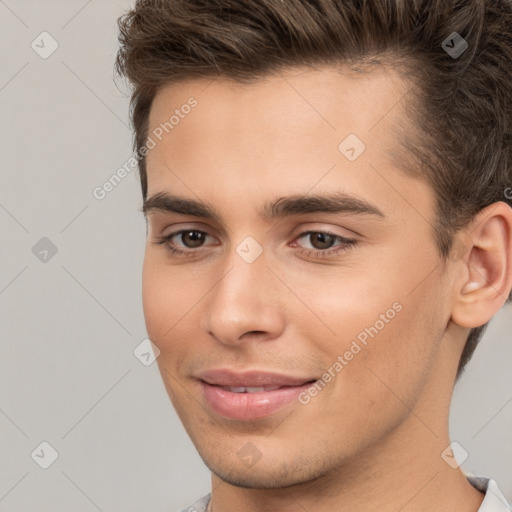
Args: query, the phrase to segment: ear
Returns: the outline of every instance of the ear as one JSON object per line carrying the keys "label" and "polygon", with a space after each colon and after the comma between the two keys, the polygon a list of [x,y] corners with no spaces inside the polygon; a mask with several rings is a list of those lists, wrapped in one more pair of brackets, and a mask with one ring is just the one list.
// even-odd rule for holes
{"label": "ear", "polygon": [[[488,322],[501,308],[507,299],[512,287],[512,208],[504,202],[500,201],[492,204],[481,210],[473,220],[470,226],[461,233],[456,242],[460,256],[454,264],[458,267],[455,272],[451,320],[459,326],[470,328],[478,327]],[[461,246],[464,250],[460,251]]]}

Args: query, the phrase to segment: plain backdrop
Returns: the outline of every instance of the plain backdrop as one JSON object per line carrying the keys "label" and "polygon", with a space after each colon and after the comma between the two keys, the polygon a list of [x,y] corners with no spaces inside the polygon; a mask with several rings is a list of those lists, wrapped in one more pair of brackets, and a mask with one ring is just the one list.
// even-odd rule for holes
{"label": "plain backdrop", "polygon": [[[113,63],[117,47],[117,19],[132,3],[110,0],[0,0],[0,65],[1,159],[0,215],[1,234],[0,311],[1,338],[0,369],[0,512],[141,512],[176,512],[209,491],[210,475],[182,427],[165,392],[156,363],[145,367],[133,352],[147,336],[141,304],[141,272],[145,240],[145,224],[141,212],[141,195],[137,171],[131,172],[101,201],[92,192],[128,161],[132,153],[128,114],[128,90],[113,83]],[[451,419],[451,435],[470,455],[461,467],[467,472],[495,479],[510,502],[512,498],[512,312],[509,305],[494,319],[465,374],[455,390]],[[47,469],[40,467],[54,458],[54,449],[59,455]]]}

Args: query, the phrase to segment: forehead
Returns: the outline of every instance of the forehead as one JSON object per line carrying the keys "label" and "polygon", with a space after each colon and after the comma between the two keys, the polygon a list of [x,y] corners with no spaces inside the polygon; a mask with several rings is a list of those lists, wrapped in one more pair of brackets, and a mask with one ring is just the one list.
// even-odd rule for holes
{"label": "forehead", "polygon": [[[302,194],[314,187],[316,192],[341,187],[360,196],[390,196],[390,173],[397,172],[394,164],[403,150],[396,144],[396,129],[407,123],[404,113],[403,103],[412,86],[389,67],[382,66],[360,73],[332,67],[310,68],[291,68],[274,76],[267,76],[249,84],[238,83],[227,79],[190,79],[163,86],[155,96],[149,115],[149,136],[155,138],[156,146],[147,155],[148,195],[171,189],[187,196],[208,196],[211,202],[225,202],[225,190],[233,191],[230,199],[252,196],[260,205],[270,195]],[[352,160],[343,152],[354,147],[357,158]]]}
{"label": "forehead", "polygon": [[[161,87],[155,96],[149,116],[150,130],[169,119],[169,114],[183,106],[191,96],[198,99],[201,109],[194,109],[196,121],[214,121],[219,124],[233,126],[257,114],[258,120],[281,124],[292,123],[309,131],[321,122],[334,131],[346,129],[363,132],[373,129],[394,109],[394,116],[403,115],[397,105],[412,85],[388,66],[375,66],[359,72],[344,68],[324,65],[316,68],[306,67],[292,67],[284,69],[274,75],[256,78],[250,83],[241,83],[225,78],[210,78],[181,80]],[[198,120],[200,110],[206,118]]]}
{"label": "forehead", "polygon": [[[310,152],[332,151],[339,157],[338,145],[348,134],[356,134],[368,149],[380,149],[395,154],[399,152],[395,142],[396,128],[408,122],[402,106],[412,85],[388,66],[378,66],[362,72],[328,66],[317,68],[288,68],[273,76],[262,77],[249,84],[235,82],[226,78],[181,80],[161,87],[154,98],[149,114],[149,135],[154,132],[173,144],[174,153],[200,154],[212,149],[206,146],[222,147],[227,156],[227,149],[243,145],[244,154],[250,156],[249,134],[256,152],[265,144],[267,152],[274,146],[282,153],[297,150],[299,144]],[[148,161],[163,148],[159,147],[148,156]],[[315,141],[306,148],[306,141]],[[191,137],[195,143],[190,147]]]}

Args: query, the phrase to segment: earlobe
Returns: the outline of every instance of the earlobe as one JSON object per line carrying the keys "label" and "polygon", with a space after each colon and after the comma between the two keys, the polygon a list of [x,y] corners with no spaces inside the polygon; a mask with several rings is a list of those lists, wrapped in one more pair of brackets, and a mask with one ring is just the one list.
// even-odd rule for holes
{"label": "earlobe", "polygon": [[478,214],[462,236],[466,241],[466,258],[461,258],[453,264],[460,266],[460,277],[454,281],[454,299],[451,319],[458,325],[469,328],[478,327],[488,322],[501,308],[507,299],[512,287],[512,208],[504,202],[497,202],[485,208]]}

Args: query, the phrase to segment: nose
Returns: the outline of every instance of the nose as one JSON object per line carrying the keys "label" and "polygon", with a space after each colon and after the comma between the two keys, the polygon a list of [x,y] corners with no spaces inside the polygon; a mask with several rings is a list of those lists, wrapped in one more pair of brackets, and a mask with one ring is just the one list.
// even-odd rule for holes
{"label": "nose", "polygon": [[282,333],[285,323],[284,310],[282,302],[283,292],[282,285],[272,272],[268,269],[264,253],[251,263],[246,262],[234,250],[226,260],[222,275],[207,297],[206,313],[202,317],[202,327],[211,336],[221,343],[228,345],[236,345],[257,339],[261,341],[275,339]]}

